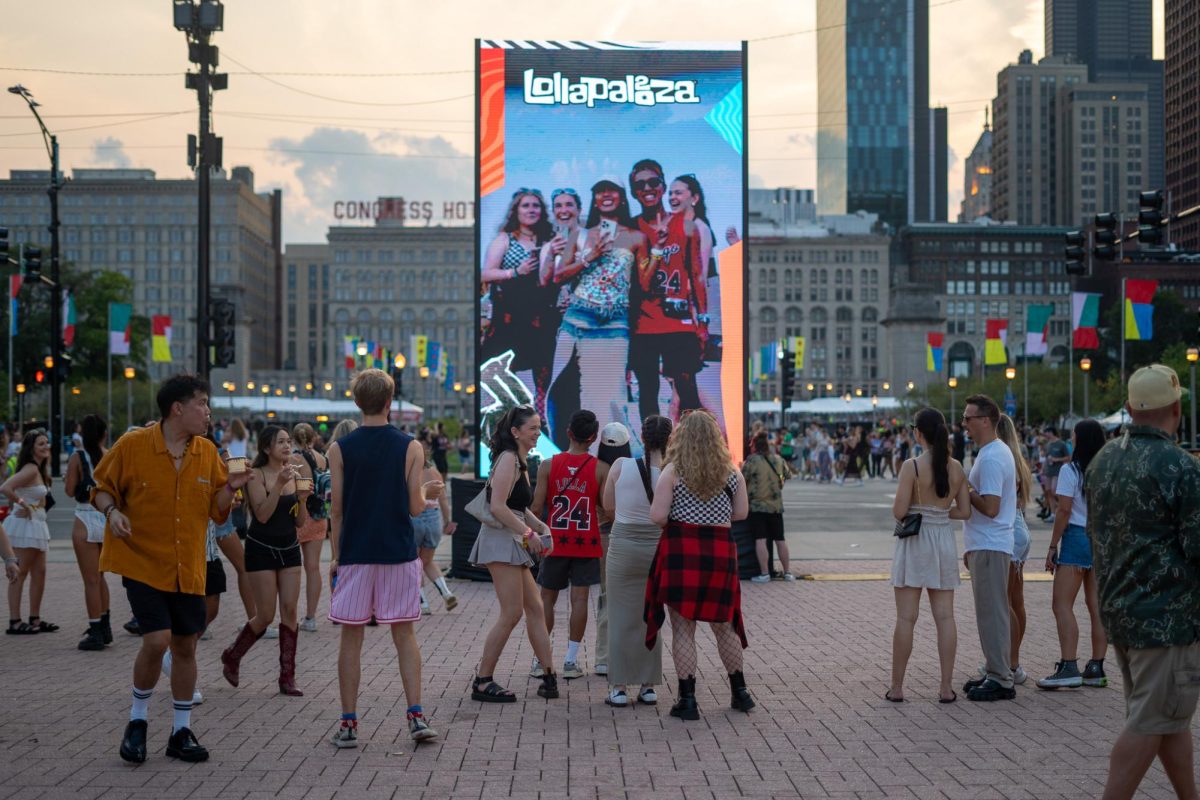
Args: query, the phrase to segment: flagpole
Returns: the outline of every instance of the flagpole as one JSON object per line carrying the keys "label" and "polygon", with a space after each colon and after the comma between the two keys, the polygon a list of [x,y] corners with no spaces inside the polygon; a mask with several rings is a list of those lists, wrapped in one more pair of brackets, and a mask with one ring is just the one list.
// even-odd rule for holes
{"label": "flagpole", "polygon": [[1069,361],[1068,365],[1069,385],[1069,416],[1074,417],[1074,372],[1075,364],[1073,340],[1074,342],[1074,301],[1072,296],[1072,322],[1069,338]]}
{"label": "flagpole", "polygon": [[1126,355],[1125,351],[1126,333],[1126,280],[1123,276],[1121,280],[1121,312],[1120,317],[1121,321],[1120,325],[1121,349],[1121,362],[1120,371],[1121,379],[1122,399],[1124,399],[1125,386],[1126,382]]}
{"label": "flagpole", "polygon": [[111,309],[112,303],[108,302],[108,318],[107,331],[108,335],[107,358],[107,414],[106,421],[111,432],[113,423],[112,408],[112,352],[111,348],[112,342],[112,313]]}

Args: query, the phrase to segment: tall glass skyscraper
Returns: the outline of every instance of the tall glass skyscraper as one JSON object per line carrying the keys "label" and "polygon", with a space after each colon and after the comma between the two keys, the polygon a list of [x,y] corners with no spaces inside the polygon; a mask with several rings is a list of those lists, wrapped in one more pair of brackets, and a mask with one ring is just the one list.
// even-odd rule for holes
{"label": "tall glass skyscraper", "polygon": [[844,214],[862,210],[879,214],[880,219],[897,228],[915,221],[944,221],[946,217],[946,131],[944,111],[928,108],[928,0],[817,0],[818,35],[818,209],[825,214]]}

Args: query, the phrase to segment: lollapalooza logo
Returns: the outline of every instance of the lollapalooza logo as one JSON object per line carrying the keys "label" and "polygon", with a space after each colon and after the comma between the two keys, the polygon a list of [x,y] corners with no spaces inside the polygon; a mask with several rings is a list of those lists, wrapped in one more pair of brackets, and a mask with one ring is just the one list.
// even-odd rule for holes
{"label": "lollapalooza logo", "polygon": [[557,71],[551,76],[536,77],[532,68],[524,71],[524,100],[528,104],[555,105],[585,105],[591,109],[599,101],[620,104],[632,103],[641,106],[654,106],[660,104],[692,104],[700,102],[695,80],[681,80],[656,79],[643,75],[627,75],[617,80],[595,77],[580,77],[575,83]]}

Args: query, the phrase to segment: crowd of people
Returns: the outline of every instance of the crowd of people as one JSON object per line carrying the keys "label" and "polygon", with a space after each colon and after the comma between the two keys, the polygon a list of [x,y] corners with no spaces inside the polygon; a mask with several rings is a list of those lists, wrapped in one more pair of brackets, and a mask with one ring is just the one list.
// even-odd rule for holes
{"label": "crowd of people", "polygon": [[[364,625],[390,625],[406,699],[409,734],[417,743],[438,737],[421,707],[421,656],[413,625],[430,607],[422,585],[428,580],[451,611],[458,601],[432,559],[442,535],[455,533],[445,480],[450,439],[440,427],[411,436],[388,422],[393,379],[381,370],[365,370],[352,383],[362,422],[342,421],[326,446],[310,426],[263,425],[254,438],[237,420],[219,437],[211,425],[207,383],[189,374],[171,378],[158,390],[159,421],[125,433],[109,448],[107,426],[98,416],[84,418],[63,486],[76,502],[72,539],[82,579],[88,625],[78,648],[100,651],[112,642],[111,603],[103,573],[120,575],[141,644],[133,665],[129,721],[118,752],[134,763],[146,760],[150,700],[161,675],[168,677],[174,710],[166,754],[188,762],[209,758],[190,726],[196,691],[196,647],[218,614],[226,583],[222,556],[234,565],[247,622],[221,654],[223,677],[237,688],[245,655],[278,622],[280,694],[301,697],[296,666],[299,632],[316,630],[322,543],[331,540],[329,620],[340,626],[339,679],[342,714],[330,741],[338,748],[358,746],[357,713]],[[1061,649],[1053,673],[1035,682],[1041,690],[1107,686],[1105,661],[1111,644],[1123,679],[1127,722],[1112,751],[1106,798],[1131,797],[1150,763],[1158,757],[1180,796],[1195,796],[1190,725],[1200,692],[1200,464],[1174,443],[1181,416],[1179,377],[1156,364],[1133,373],[1127,390],[1131,423],[1111,438],[1094,419],[1078,422],[1064,440],[1054,430],[1023,431],[985,394],[968,397],[961,420],[962,444],[939,410],[922,408],[902,431],[846,432],[844,442],[862,474],[884,476],[872,463],[874,444],[886,464],[889,438],[907,447],[895,472],[896,543],[890,578],[896,602],[890,683],[882,699],[902,704],[922,594],[929,598],[940,666],[938,702],[954,704],[957,636],[952,597],[961,580],[955,522],[963,523],[961,563],[969,573],[983,664],[960,688],[974,703],[1012,700],[1028,676],[1019,659],[1027,621],[1022,575],[1032,547],[1026,514],[1040,485],[1052,525],[1044,568],[1053,574],[1052,609]],[[493,469],[482,494],[466,508],[481,523],[469,560],[490,574],[498,602],[469,690],[474,701],[510,704],[518,699],[494,674],[503,650],[522,618],[533,652],[538,697],[559,698],[558,682],[586,675],[580,656],[593,586],[599,586],[594,672],[608,678],[608,706],[656,705],[664,673],[660,631],[670,623],[670,656],[678,684],[670,716],[698,720],[696,623],[708,622],[728,681],[731,708],[747,712],[757,706],[743,674],[746,634],[733,525],[743,519],[757,546],[758,582],[769,581],[767,545],[772,543],[792,580],[783,526],[783,487],[809,449],[789,433],[753,428],[739,469],[714,416],[696,409],[673,421],[653,413],[642,422],[641,454],[635,458],[629,429],[581,407],[567,421],[568,448],[531,468],[531,457],[545,426],[534,405],[509,408],[488,443]],[[7,634],[28,636],[59,630],[39,616],[45,587],[50,481],[48,435],[37,429],[25,434],[0,488],[10,507],[0,532],[11,611]],[[558,596],[568,590],[567,649],[558,673],[552,643]],[[1079,668],[1080,631],[1073,604],[1082,588],[1089,619],[1089,659]],[[308,571],[305,614],[300,615],[300,588]],[[27,582],[30,616],[20,615]]]}

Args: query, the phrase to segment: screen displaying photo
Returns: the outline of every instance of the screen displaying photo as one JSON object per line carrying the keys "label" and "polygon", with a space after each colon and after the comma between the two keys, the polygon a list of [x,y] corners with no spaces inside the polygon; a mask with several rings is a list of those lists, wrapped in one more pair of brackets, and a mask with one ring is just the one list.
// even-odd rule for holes
{"label": "screen displaying photo", "polygon": [[496,422],[511,406],[528,403],[538,411],[543,429],[536,453],[543,459],[568,448],[568,423],[576,410],[591,409],[603,425],[616,420],[629,428],[633,453],[640,453],[641,419],[656,413],[676,419],[698,408],[713,414],[732,442],[741,442],[745,425],[745,279],[746,189],[744,43],[480,41],[477,53],[477,237],[479,289],[477,354],[481,476],[488,473],[487,445]]}

